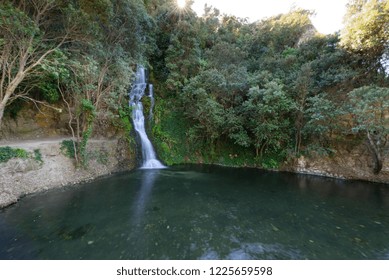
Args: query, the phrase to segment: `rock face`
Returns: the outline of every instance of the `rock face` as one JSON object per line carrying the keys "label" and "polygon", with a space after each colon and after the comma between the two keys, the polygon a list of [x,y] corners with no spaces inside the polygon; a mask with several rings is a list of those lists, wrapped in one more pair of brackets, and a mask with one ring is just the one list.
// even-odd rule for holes
{"label": "rock face", "polygon": [[37,139],[45,137],[59,137],[62,135],[70,135],[68,124],[68,116],[63,109],[61,113],[43,106],[38,112],[31,104],[22,109],[18,114],[17,118],[11,118],[7,116],[4,117],[2,127],[0,131],[0,139],[16,139],[20,140],[27,139]]}
{"label": "rock face", "polygon": [[10,146],[16,148],[22,148],[30,152],[39,149],[43,162],[40,162],[32,158],[26,159],[12,159],[5,163],[0,163],[0,208],[14,203],[21,197],[28,194],[91,180],[101,176],[108,175],[112,173],[132,169],[135,165],[135,158],[130,154],[127,141],[117,140],[90,140],[87,149],[90,156],[87,168],[75,168],[74,161],[61,153],[61,144],[62,139],[39,141],[26,141],[18,143],[4,143],[0,146]]}
{"label": "rock face", "polygon": [[[4,117],[0,131],[0,141],[5,139],[10,140],[40,139],[50,137],[61,137],[64,135],[71,135],[71,131],[69,128],[69,116],[65,108],[61,108],[58,104],[58,110],[54,110],[42,105],[38,111],[32,104],[28,104],[19,111],[16,118],[12,118],[8,116],[4,116]],[[110,117],[100,113],[93,128],[93,137],[108,139],[114,139],[120,137],[123,132],[111,125]]]}
{"label": "rock face", "polygon": [[308,157],[302,156],[292,163],[285,167],[285,170],[300,173],[324,176],[337,178],[361,180],[384,183],[389,184],[389,161],[387,158],[384,162],[382,171],[377,175],[373,173],[374,164],[371,156],[366,146],[362,144],[350,148],[344,147],[339,147],[333,156],[320,156],[320,155]]}

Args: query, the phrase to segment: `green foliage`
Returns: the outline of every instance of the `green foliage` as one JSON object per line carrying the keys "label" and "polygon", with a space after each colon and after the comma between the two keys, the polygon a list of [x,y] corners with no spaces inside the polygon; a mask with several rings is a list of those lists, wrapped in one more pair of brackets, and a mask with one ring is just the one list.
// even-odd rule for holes
{"label": "green foliage", "polygon": [[58,101],[60,98],[60,93],[59,93],[57,85],[50,83],[47,83],[40,85],[39,89],[42,91],[43,97],[46,100],[50,103],[54,103]]}
{"label": "green foliage", "polygon": [[29,153],[26,150],[18,148],[12,148],[8,146],[4,147],[0,147],[0,163],[3,163],[8,161],[13,158],[20,158],[25,159],[29,157]]}
{"label": "green foliage", "polygon": [[73,159],[77,156],[83,157],[80,159],[80,163],[82,167],[86,168],[88,165],[89,160],[95,160],[99,163],[103,165],[107,164],[109,160],[109,156],[108,152],[104,150],[98,151],[97,150],[87,151],[86,149],[87,139],[85,142],[84,138],[80,143],[80,144],[72,140],[64,140],[61,142],[61,146],[60,148],[62,153],[69,158]]}
{"label": "green foliage", "polygon": [[118,109],[120,110],[118,111],[121,123],[124,129],[127,133],[128,135],[132,130],[133,126],[131,121],[132,115],[131,107],[127,107],[127,106],[123,108]]}
{"label": "green foliage", "polygon": [[[47,78],[52,77],[58,72],[56,69],[59,64],[58,58],[61,53],[60,47],[67,41],[69,33],[64,30],[70,30],[65,14],[66,6],[66,2],[56,3],[51,0],[43,0],[36,2],[22,0],[20,1],[2,1],[0,5],[0,52],[2,55],[2,62],[0,65],[1,80],[0,97],[0,123],[2,119],[4,108],[11,104],[19,98],[30,100],[38,99],[40,101],[39,93],[42,93],[43,97],[50,102],[59,100],[59,94],[54,88],[57,83]],[[56,18],[56,24],[52,24],[52,18]]]}
{"label": "green foliage", "polygon": [[[323,151],[328,154],[332,153],[331,141],[344,136],[343,106],[349,89],[372,79],[374,75],[366,75],[359,56],[342,48],[338,34],[324,36],[316,33],[310,19],[311,11],[295,9],[288,13],[251,24],[231,16],[220,16],[217,10],[207,7],[203,18],[186,17],[185,25],[172,15],[165,18],[156,17],[158,25],[162,26],[157,36],[161,52],[152,59],[156,72],[155,76],[166,83],[155,81],[164,98],[175,97],[169,100],[174,108],[165,109],[165,105],[157,106],[156,111],[163,110],[163,115],[152,129],[159,151],[167,163],[189,161],[226,164],[245,164],[249,161],[253,165],[276,169],[288,157],[319,151]],[[195,50],[196,54],[189,59],[196,68],[189,72],[181,62],[188,58],[187,47]],[[184,135],[180,136],[172,132],[170,126],[181,124],[180,130],[185,130]],[[181,37],[194,32],[198,33],[197,42]],[[166,61],[166,69],[160,66]],[[242,153],[246,159],[240,161]],[[175,150],[178,145],[183,149]]]}
{"label": "green foliage", "polygon": [[272,158],[264,158],[266,159],[262,160],[261,165],[263,168],[268,169],[277,169],[279,166],[279,162],[276,160]]}
{"label": "green foliage", "polygon": [[37,83],[36,88],[42,96],[42,99],[50,103],[56,103],[61,99],[61,95],[58,86],[58,81],[64,81],[70,78],[69,70],[66,66],[66,63],[68,63],[67,57],[63,51],[59,49],[55,49],[50,57],[52,59],[43,61],[39,68],[40,75],[36,77],[32,75],[28,81],[30,82]]}
{"label": "green foliage", "polygon": [[381,59],[384,52],[389,52],[389,6],[388,1],[376,0],[350,0],[348,6],[348,12],[345,18],[346,25],[342,32],[342,45],[351,50],[364,55],[368,60],[372,60],[376,63]]}
{"label": "green foliage", "polygon": [[338,134],[341,133],[342,126],[339,120],[345,113],[342,107],[336,104],[336,103],[329,99],[327,94],[318,94],[318,95],[308,98],[308,108],[306,111],[306,118],[307,122],[303,129],[303,133],[306,138],[310,138],[310,142],[318,145],[322,145],[323,149],[326,145],[327,140],[329,140],[334,133]]}
{"label": "green foliage", "polygon": [[25,105],[25,101],[21,100],[22,99],[17,99],[5,108],[5,115],[10,117],[11,119],[16,120],[19,112],[22,110],[24,105]]}
{"label": "green foliage", "polygon": [[[192,2],[188,1],[186,10],[172,9],[175,0],[129,0],[29,1],[3,1],[0,5],[0,52],[7,62],[0,65],[4,77],[17,74],[22,50],[28,48],[27,57],[35,58],[49,52],[15,89],[16,95],[7,102],[7,112],[15,116],[20,106],[16,97],[35,98],[53,103],[63,100],[68,111],[75,143],[69,140],[62,143],[63,152],[85,166],[89,157],[86,148],[96,122],[101,116],[108,117],[116,127],[125,131],[130,144],[134,142],[129,133],[132,129],[131,111],[128,107],[127,92],[131,85],[131,76],[136,63],[150,67],[150,82],[154,83],[157,95],[154,122],[150,127],[160,157],[168,164],[188,162],[217,163],[228,165],[245,165],[277,168],[285,158],[322,150],[331,153],[333,139],[343,139],[351,130],[361,139],[366,136],[377,156],[382,157],[388,127],[387,118],[387,89],[389,82],[384,63],[388,53],[388,2],[379,0],[350,0],[345,20],[346,26],[341,34],[321,35],[316,32],[310,20],[312,12],[298,8],[286,13],[253,23],[233,16],[221,15],[217,9],[207,6],[203,17],[197,17],[190,7]],[[36,20],[36,9],[49,2],[50,8],[40,22]],[[67,30],[72,30],[68,37],[64,38]],[[5,80],[4,85],[9,85],[11,81]],[[31,65],[34,61],[29,61],[24,65]]]}
{"label": "green foliage", "polygon": [[181,112],[177,112],[171,105],[172,104],[171,100],[162,101],[162,100],[157,103],[155,108],[154,123],[152,127],[152,134],[157,151],[159,156],[166,164],[170,165],[188,162],[189,161],[196,162],[194,155],[195,148],[189,145],[186,133],[188,130],[188,124]]}
{"label": "green foliage", "polygon": [[248,121],[248,128],[252,136],[254,146],[256,150],[256,155],[261,157],[267,149],[274,151],[283,147],[288,147],[288,143],[290,138],[290,122],[287,114],[293,110],[295,106],[293,102],[284,91],[282,85],[274,81],[267,84],[263,90],[258,87],[251,88],[248,95],[248,100],[243,104],[243,108]]}
{"label": "green foliage", "polygon": [[40,149],[35,149],[34,152],[34,159],[38,162],[43,163],[42,155]]}
{"label": "green foliage", "polygon": [[40,163],[43,163],[42,155],[39,149],[35,149],[32,154],[23,149],[19,148],[12,148],[8,146],[4,147],[0,147],[0,163],[4,163],[8,161],[13,158],[17,158],[26,159],[31,158]]}
{"label": "green foliage", "polygon": [[349,102],[346,106],[352,117],[353,122],[351,130],[355,133],[362,133],[367,138],[369,147],[372,154],[375,165],[373,170],[376,175],[382,170],[383,164],[383,159],[386,155],[389,135],[389,120],[387,116],[389,115],[389,88],[385,88],[374,86],[365,86],[360,88],[355,89],[348,94]]}
{"label": "green foliage", "polygon": [[[40,32],[39,28],[36,23],[26,13],[19,9],[14,7],[10,2],[6,1],[0,4],[0,27],[4,28],[3,32],[8,32],[3,35],[10,35],[13,33],[27,40],[32,36],[39,36],[39,32]],[[10,38],[4,37],[2,38],[8,40]]]}
{"label": "green foliage", "polygon": [[98,17],[99,19],[105,23],[107,23],[113,12],[113,5],[110,0],[80,0],[79,2],[80,8],[88,14],[89,14],[94,17]]}
{"label": "green foliage", "polygon": [[82,136],[82,139],[80,143],[78,143],[77,149],[79,157],[80,162],[83,167],[86,167],[87,165],[88,160],[87,159],[87,145],[88,141],[91,136],[93,130],[93,126],[89,126],[86,131],[85,130]]}
{"label": "green foliage", "polygon": [[60,148],[63,154],[70,158],[74,159],[75,155],[75,151],[76,143],[72,140],[64,140],[61,142],[61,146]]}
{"label": "green foliage", "polygon": [[81,100],[82,110],[85,111],[86,111],[93,114],[95,113],[95,107],[92,102],[92,101],[87,99],[83,99]]}
{"label": "green foliage", "polygon": [[353,118],[353,124],[352,131],[357,133],[367,131],[382,134],[382,137],[386,137],[389,133],[389,120],[387,117],[389,114],[389,88],[385,88],[374,86],[365,86],[360,88],[355,89],[348,94],[349,100],[350,101],[346,106]]}
{"label": "green foliage", "polygon": [[251,39],[250,54],[258,57],[258,60],[262,59],[270,54],[274,54],[281,53],[285,50],[290,51],[291,48],[296,48],[303,37],[305,33],[313,28],[312,24],[309,18],[312,12],[300,9],[296,9],[288,13],[272,17],[256,23],[255,34]]}

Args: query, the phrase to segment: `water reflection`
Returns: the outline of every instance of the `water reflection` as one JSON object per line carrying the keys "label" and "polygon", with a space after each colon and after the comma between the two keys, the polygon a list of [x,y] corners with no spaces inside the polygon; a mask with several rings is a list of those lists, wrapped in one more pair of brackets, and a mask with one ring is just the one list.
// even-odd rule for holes
{"label": "water reflection", "polygon": [[154,169],[145,169],[141,170],[142,174],[141,187],[138,194],[135,198],[133,205],[133,215],[132,220],[134,226],[139,227],[143,219],[145,213],[146,207],[151,197],[152,192],[155,182],[159,175],[161,171]]}
{"label": "water reflection", "polygon": [[323,198],[339,197],[359,201],[367,201],[372,200],[376,202],[379,207],[385,207],[389,206],[389,189],[386,185],[377,183],[372,183],[361,181],[350,181],[317,176],[303,175],[297,175],[291,174],[288,180],[293,186],[297,186],[302,194],[316,194]]}
{"label": "water reflection", "polygon": [[251,243],[241,243],[238,248],[233,249],[225,256],[220,256],[216,250],[212,249],[207,249],[203,255],[198,259],[203,260],[213,260],[217,259],[238,260],[246,260],[269,259],[303,259],[299,250],[291,249],[285,247],[279,244],[273,244]]}

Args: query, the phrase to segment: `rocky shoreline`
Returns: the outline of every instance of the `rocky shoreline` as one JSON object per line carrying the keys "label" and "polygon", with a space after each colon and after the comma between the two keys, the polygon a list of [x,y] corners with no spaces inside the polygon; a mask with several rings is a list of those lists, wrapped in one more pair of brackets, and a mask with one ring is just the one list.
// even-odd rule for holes
{"label": "rocky shoreline", "polygon": [[285,166],[284,170],[300,174],[305,174],[322,176],[347,180],[359,180],[371,182],[389,184],[389,161],[387,157],[383,162],[383,168],[379,174],[374,174],[373,170],[374,166],[372,157],[369,153],[364,145],[357,145],[351,148],[342,147],[338,148],[334,154],[325,156],[321,155],[311,156],[302,156]]}
{"label": "rocky shoreline", "polygon": [[0,163],[0,209],[17,202],[22,197],[26,195],[38,192],[80,183],[93,180],[99,177],[122,171],[131,170],[135,165],[135,161],[128,151],[128,143],[122,141],[117,139],[113,140],[90,140],[87,148],[92,156],[89,159],[87,168],[76,168],[73,160],[63,154],[61,150],[61,139],[44,141],[28,141],[16,143],[1,143],[0,146],[10,146],[14,148],[21,148],[31,153],[35,150],[39,150],[42,162],[32,158],[23,159],[17,158],[12,159],[5,163]]}

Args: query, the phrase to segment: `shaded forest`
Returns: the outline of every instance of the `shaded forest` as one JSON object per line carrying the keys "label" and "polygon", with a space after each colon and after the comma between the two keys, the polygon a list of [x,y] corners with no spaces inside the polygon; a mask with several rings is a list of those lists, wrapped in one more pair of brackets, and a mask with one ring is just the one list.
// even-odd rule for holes
{"label": "shaded forest", "polygon": [[149,68],[149,80],[154,84],[157,97],[154,119],[150,121],[149,129],[160,156],[168,164],[191,162],[220,163],[231,165],[276,168],[285,161],[309,154],[332,155],[339,143],[365,143],[374,161],[374,173],[379,174],[388,151],[389,117],[389,0],[349,0],[344,29],[335,34],[323,35],[316,31],[310,19],[313,12],[294,7],[290,12],[252,23],[240,18],[221,14],[217,8],[206,6],[201,18],[194,13],[188,0],[186,8],[179,9],[174,0],[61,0],[1,1],[0,9],[0,122],[5,118],[17,118],[18,111],[27,103],[49,107],[54,111],[65,110],[69,116],[69,132],[74,138],[75,158],[82,163],[85,157],[85,147],[99,118],[108,118],[113,124],[120,122],[129,131],[131,126],[126,119],[131,113],[128,107],[128,93],[137,64]]}

